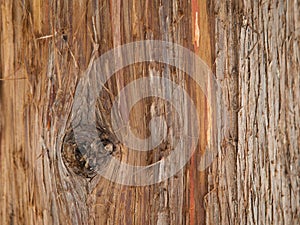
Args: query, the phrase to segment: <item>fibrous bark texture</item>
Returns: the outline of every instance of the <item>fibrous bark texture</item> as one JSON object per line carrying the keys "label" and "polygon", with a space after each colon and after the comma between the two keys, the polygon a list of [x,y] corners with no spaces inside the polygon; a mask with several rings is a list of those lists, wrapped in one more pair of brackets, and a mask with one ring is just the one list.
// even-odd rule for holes
{"label": "fibrous bark texture", "polygon": [[[271,0],[262,1],[238,0],[212,1],[201,0],[181,1],[150,1],[92,0],[82,1],[2,0],[0,15],[1,32],[0,61],[0,224],[175,224],[300,224],[299,156],[300,136],[300,48],[300,10],[299,1]],[[166,77],[188,91],[198,111],[200,135],[196,151],[185,167],[174,176],[159,183],[141,187],[116,184],[96,174],[87,162],[95,156],[88,149],[84,152],[78,152],[78,145],[74,142],[72,106],[75,96],[77,85],[98,57],[111,49],[130,42],[152,39],[177,43],[193,51],[210,67],[221,90],[215,93],[208,86],[207,97],[190,77],[179,69],[161,63],[149,62],[137,63],[120,70],[106,83],[97,100],[97,127],[107,153],[124,162],[134,165],[149,165],[166,157],[173,151],[168,139],[151,151],[139,154],[130,150],[117,141],[111,130],[110,112],[113,102],[121,89],[136,79],[155,75]],[[150,136],[148,124],[152,116],[164,116],[169,134],[175,131],[178,115],[172,111],[172,105],[159,98],[148,97],[133,106],[130,116],[130,125],[134,134],[141,138]],[[204,170],[200,169],[203,156],[210,141],[214,142],[213,151],[218,153],[209,167]],[[162,85],[155,88],[163,90],[166,96],[174,91]],[[216,97],[216,107],[210,107],[210,93]],[[122,110],[127,110],[127,100],[120,103]],[[138,87],[133,94],[139,94]]]}
{"label": "fibrous bark texture", "polygon": [[212,172],[207,176],[212,177],[213,183],[209,190],[208,199],[207,224],[299,224],[299,203],[300,199],[299,190],[299,152],[300,136],[299,132],[300,124],[299,115],[300,111],[299,98],[300,91],[299,60],[299,33],[299,1],[225,1],[215,3],[216,18],[215,23],[216,58],[215,65],[217,78],[221,84],[223,93],[222,98],[223,107],[221,113],[223,123],[220,128],[224,136],[221,140],[218,160],[212,167]]}

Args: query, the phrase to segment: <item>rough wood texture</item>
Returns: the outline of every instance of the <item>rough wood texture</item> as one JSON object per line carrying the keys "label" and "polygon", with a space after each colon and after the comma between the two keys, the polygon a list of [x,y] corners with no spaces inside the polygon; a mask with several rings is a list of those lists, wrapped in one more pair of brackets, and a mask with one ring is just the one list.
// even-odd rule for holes
{"label": "rough wood texture", "polygon": [[[39,0],[25,1],[2,0],[0,15],[1,32],[0,117],[0,224],[214,224],[299,224],[300,213],[299,168],[300,124],[299,36],[300,32],[299,2],[279,0],[255,1],[245,0],[207,1],[203,0],[181,1],[135,1],[107,0],[73,1],[43,1]],[[116,94],[130,81],[158,71],[189,90],[200,112],[200,126],[202,134],[197,150],[187,166],[175,176],[159,184],[143,187],[129,187],[112,183],[100,177],[93,179],[78,175],[64,164],[61,153],[65,135],[69,132],[71,107],[76,86],[81,76],[97,56],[121,44],[143,39],[156,39],[176,42],[194,51],[212,68],[222,88],[222,93],[218,93],[218,157],[206,171],[197,171],[201,156],[210,137],[210,129],[214,122],[210,116],[205,97],[199,88],[180,71],[171,68],[166,72],[164,65],[144,63],[133,65],[121,71],[106,85],[110,93],[104,92],[104,105],[109,109]],[[144,137],[148,135],[147,123],[152,115],[151,105],[157,105],[157,113],[165,114],[170,121],[177,117],[166,113],[170,107],[158,99],[148,99],[136,105],[133,111],[132,128],[137,135]],[[152,163],[169,154],[171,149],[166,145],[148,154],[137,155],[123,147],[119,158],[135,165]]]}
{"label": "rough wood texture", "polygon": [[[189,2],[171,1],[167,2],[153,1],[135,1],[131,2],[115,1],[66,1],[44,2],[37,0],[31,2],[25,1],[6,1],[1,3],[1,72],[1,114],[1,181],[6,181],[0,189],[1,197],[1,224],[87,224],[200,224],[205,222],[204,217],[203,197],[206,191],[205,172],[197,172],[197,165],[202,149],[197,151],[198,156],[193,158],[192,163],[174,177],[162,183],[146,187],[128,187],[115,184],[103,179],[88,179],[77,175],[63,163],[61,151],[64,138],[70,125],[68,121],[76,84],[85,70],[97,56],[121,44],[137,40],[154,39],[173,41],[191,49],[194,44],[193,27],[196,21]],[[132,80],[156,71],[164,71],[162,64],[152,65],[145,63],[132,66],[117,73],[116,78],[109,82],[107,88],[115,95],[125,85]],[[151,100],[137,106],[132,126],[137,134],[146,135],[148,119],[143,116],[149,114],[151,104],[157,104],[162,113],[166,112],[170,106],[164,106],[159,100]],[[134,164],[145,164],[156,161],[167,155],[171,149],[165,147],[151,154],[137,156],[126,149],[122,149],[122,159]],[[187,83],[182,72],[171,69],[164,74],[184,87]],[[195,99],[199,98],[199,108],[206,103],[201,90],[193,89]],[[206,17],[205,1],[198,10],[203,10],[199,18]],[[201,42],[204,52],[209,55],[210,45],[206,46]],[[205,114],[203,110],[201,128],[205,130]],[[111,96],[106,93],[106,103],[110,106]],[[205,146],[206,141],[204,136],[201,141],[201,147]],[[200,29],[207,24],[201,20]],[[172,122],[172,115],[168,115],[168,119]],[[209,56],[206,61],[211,64]],[[208,32],[203,29],[202,34]]]}
{"label": "rough wood texture", "polygon": [[221,150],[218,159],[209,175],[213,177],[213,183],[208,193],[207,224],[300,224],[299,197],[299,166],[300,124],[299,115],[300,111],[299,98],[300,89],[299,82],[299,36],[300,32],[299,1],[278,1],[233,1],[215,2],[216,60],[216,75],[221,83],[223,91],[223,108],[221,116],[223,123],[220,128],[224,135],[219,146]]}

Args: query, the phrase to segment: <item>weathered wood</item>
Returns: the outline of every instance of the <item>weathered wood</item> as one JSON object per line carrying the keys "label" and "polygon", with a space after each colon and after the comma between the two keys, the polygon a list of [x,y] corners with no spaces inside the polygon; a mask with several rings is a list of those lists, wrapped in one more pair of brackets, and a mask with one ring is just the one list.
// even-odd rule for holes
{"label": "weathered wood", "polygon": [[223,96],[222,119],[223,123],[221,127],[223,137],[219,146],[221,150],[217,160],[212,167],[211,175],[213,182],[207,197],[208,202],[207,214],[208,224],[299,224],[300,220],[299,211],[299,146],[300,141],[299,130],[299,92],[299,1],[269,1],[233,1],[215,2],[216,60],[216,75],[222,86]]}
{"label": "weathered wood", "polygon": [[[300,130],[299,33],[299,2],[278,0],[258,1],[209,1],[203,0],[181,1],[131,1],[109,0],[73,1],[43,1],[39,0],[25,1],[2,0],[1,4],[0,21],[1,26],[0,121],[0,224],[218,224],[300,224],[299,163]],[[83,171],[79,171],[66,162],[63,150],[66,135],[70,134],[71,112],[75,91],[79,81],[98,56],[121,44],[148,39],[163,40],[178,43],[192,50],[211,67],[222,89],[217,95],[217,118],[212,117],[208,102],[200,88],[183,72],[159,63],[139,63],[120,70],[106,85],[107,91],[103,91],[98,105],[102,119],[97,122],[110,128],[109,111],[116,95],[130,82],[153,73],[166,76],[186,89],[194,101],[199,112],[201,136],[196,152],[184,169],[166,181],[146,187],[123,186],[97,176],[92,179]],[[130,116],[133,133],[142,138],[149,136],[148,123],[153,115],[163,114],[169,122],[177,119],[176,115],[168,112],[172,107],[160,99],[149,98],[135,105]],[[134,165],[148,165],[169,155],[172,149],[167,143],[146,154],[137,154],[116,142],[115,158]],[[213,132],[218,133],[216,149],[219,153],[212,165],[204,171],[199,171],[200,163],[208,142],[213,140]],[[67,162],[75,159],[71,149]],[[125,101],[122,107],[128,107]],[[173,90],[166,89],[167,94]]]}

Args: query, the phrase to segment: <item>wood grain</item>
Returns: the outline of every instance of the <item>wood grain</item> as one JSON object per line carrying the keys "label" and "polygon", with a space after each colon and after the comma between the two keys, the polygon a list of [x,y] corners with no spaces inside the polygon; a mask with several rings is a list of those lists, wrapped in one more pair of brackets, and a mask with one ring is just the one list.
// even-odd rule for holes
{"label": "wood grain", "polygon": [[[299,176],[300,116],[299,46],[300,40],[299,2],[279,0],[253,1],[243,0],[209,1],[203,0],[181,1],[131,1],[109,0],[70,1],[64,0],[50,1],[30,0],[22,1],[2,0],[0,15],[1,32],[0,59],[0,224],[210,224],[299,224],[300,212]],[[158,184],[143,187],[123,186],[97,176],[92,179],[79,175],[65,164],[62,158],[64,139],[70,128],[70,115],[76,87],[80,79],[98,56],[117,46],[134,41],[149,39],[163,40],[178,43],[193,51],[212,68],[222,92],[215,93],[209,88],[208,93],[217,95],[217,116],[213,117],[208,102],[200,88],[183,72],[159,63],[137,63],[117,72],[105,86],[110,91],[102,91],[98,105],[103,120],[97,122],[110,126],[109,111],[116,96],[122,88],[135,79],[147,76],[151,73],[165,76],[185,88],[195,102],[199,112],[201,137],[196,151],[187,166],[173,177]],[[176,115],[168,111],[173,108],[160,99],[148,98],[136,105],[131,114],[131,126],[134,133],[141,138],[149,136],[148,123],[153,115],[163,114],[169,122],[177,119]],[[148,165],[167,156],[173,150],[168,144],[163,145],[146,154],[137,154],[123,146],[119,149],[116,157],[125,162],[135,165]],[[214,132],[217,133],[215,150],[219,153],[210,167],[203,171],[198,170],[201,159]],[[128,107],[124,101],[123,110]],[[156,111],[151,110],[155,105]]]}

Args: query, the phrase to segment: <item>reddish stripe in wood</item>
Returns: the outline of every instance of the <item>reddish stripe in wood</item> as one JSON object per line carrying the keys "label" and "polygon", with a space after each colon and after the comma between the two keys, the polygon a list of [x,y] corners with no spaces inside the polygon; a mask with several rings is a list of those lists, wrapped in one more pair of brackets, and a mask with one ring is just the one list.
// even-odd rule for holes
{"label": "reddish stripe in wood", "polygon": [[[195,223],[195,195],[194,197],[195,191],[194,177],[195,161],[195,156],[193,155],[191,159],[190,169],[189,178],[190,183],[189,190],[189,199],[190,203],[189,212],[189,219],[190,225],[194,225]],[[192,25],[193,31],[193,43],[195,52],[197,52],[197,45],[195,41],[195,26],[194,22],[196,18],[196,13],[198,10],[198,4],[197,0],[192,0],[192,21],[193,27]]]}

